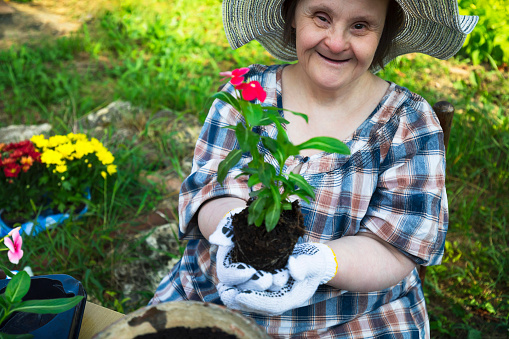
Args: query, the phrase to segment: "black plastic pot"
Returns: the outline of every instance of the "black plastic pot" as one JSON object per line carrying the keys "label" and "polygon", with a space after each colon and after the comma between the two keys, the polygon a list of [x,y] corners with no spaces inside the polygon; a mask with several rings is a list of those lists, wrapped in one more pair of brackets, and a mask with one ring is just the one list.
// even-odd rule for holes
{"label": "black plastic pot", "polygon": [[[31,278],[31,283],[29,291],[23,300],[48,299],[63,298],[77,296],[84,296],[81,302],[73,308],[59,314],[39,314],[20,312],[15,312],[0,328],[0,332],[10,334],[21,334],[28,333],[34,335],[35,338],[48,339],[58,339],[62,338],[77,339],[79,335],[82,320],[86,302],[86,293],[81,282],[68,275],[48,275],[46,276],[35,276]],[[9,280],[0,280],[0,293],[4,292]]]}

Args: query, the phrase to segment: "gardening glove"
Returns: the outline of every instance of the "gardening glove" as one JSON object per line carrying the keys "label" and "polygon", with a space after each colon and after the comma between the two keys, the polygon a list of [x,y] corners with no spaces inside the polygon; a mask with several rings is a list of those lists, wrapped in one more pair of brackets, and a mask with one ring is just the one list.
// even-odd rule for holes
{"label": "gardening glove", "polygon": [[326,283],[335,276],[337,269],[337,265],[334,252],[326,245],[318,243],[304,243],[296,245],[287,265],[291,277],[283,287],[278,290],[257,291],[253,290],[242,290],[238,288],[232,287],[223,288],[220,296],[224,303],[229,307],[245,311],[265,314],[270,315],[279,315],[289,310],[304,306],[313,295],[320,284]]}
{"label": "gardening glove", "polygon": [[272,289],[279,289],[288,281],[289,274],[287,270],[277,270],[274,274],[261,270],[257,270],[251,266],[244,263],[233,263],[231,256],[234,245],[232,240],[233,236],[232,216],[241,212],[244,208],[237,208],[227,213],[219,223],[214,233],[209,238],[209,242],[218,246],[216,257],[216,272],[220,282],[228,286],[237,286],[243,289],[263,290]]}

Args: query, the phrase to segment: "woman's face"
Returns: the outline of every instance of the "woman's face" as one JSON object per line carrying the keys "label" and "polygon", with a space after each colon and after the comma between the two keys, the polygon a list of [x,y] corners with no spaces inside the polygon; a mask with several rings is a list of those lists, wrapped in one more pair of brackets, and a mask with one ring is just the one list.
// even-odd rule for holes
{"label": "woman's face", "polygon": [[325,90],[336,90],[353,83],[363,75],[367,73],[372,61],[380,39],[383,29],[389,0],[300,0],[296,8],[293,26],[296,30],[296,47],[299,67],[304,71],[305,77],[318,87]]}

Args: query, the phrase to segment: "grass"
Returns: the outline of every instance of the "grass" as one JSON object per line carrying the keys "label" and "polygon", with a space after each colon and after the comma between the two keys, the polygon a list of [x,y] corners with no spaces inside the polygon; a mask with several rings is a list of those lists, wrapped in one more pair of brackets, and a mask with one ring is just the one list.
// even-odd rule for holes
{"label": "grass", "polygon": [[[271,64],[276,62],[256,42],[232,52],[222,32],[219,0],[158,1],[148,0],[140,4],[133,0],[110,3],[74,36],[37,42],[0,51],[0,126],[49,122],[54,126],[53,133],[66,133],[76,128],[76,121],[115,100],[129,101],[144,111],[123,123],[136,133],[131,138],[120,141],[114,137],[116,132],[111,126],[104,130],[101,140],[114,152],[119,169],[118,181],[94,187],[91,207],[86,217],[25,241],[26,254],[22,264],[29,264],[37,274],[64,273],[72,275],[83,282],[91,300],[123,312],[129,312],[147,303],[153,292],[151,287],[136,292],[139,298],[124,295],[112,268],[138,260],[139,241],[134,241],[127,232],[133,220],[153,210],[164,200],[176,200],[159,185],[139,180],[147,173],[166,173],[182,179],[189,171],[195,134],[206,113],[208,97],[220,83],[219,71],[256,63]],[[456,109],[447,158],[447,186],[450,210],[450,222],[443,265],[429,268],[424,288],[434,337],[505,337],[509,326],[509,290],[508,215],[505,210],[509,203],[509,117],[506,109],[509,105],[509,74],[484,66],[473,66],[466,60],[439,61],[425,56],[410,55],[400,58],[379,75],[424,96],[431,103],[446,99],[453,103]],[[176,205],[171,205],[172,214],[177,216]]]}

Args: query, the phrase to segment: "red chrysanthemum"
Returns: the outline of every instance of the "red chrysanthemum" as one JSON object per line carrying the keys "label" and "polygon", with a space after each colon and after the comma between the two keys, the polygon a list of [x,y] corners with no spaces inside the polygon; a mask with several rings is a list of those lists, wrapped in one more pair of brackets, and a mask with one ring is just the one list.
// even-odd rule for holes
{"label": "red chrysanthemum", "polygon": [[14,158],[8,157],[9,158],[4,158],[2,161],[2,165],[4,166],[8,166],[12,164],[16,164],[14,163],[16,162]]}
{"label": "red chrysanthemum", "polygon": [[11,163],[13,164],[8,164],[8,165],[4,167],[4,172],[5,176],[9,178],[16,178],[21,170],[21,166],[15,163]]}

